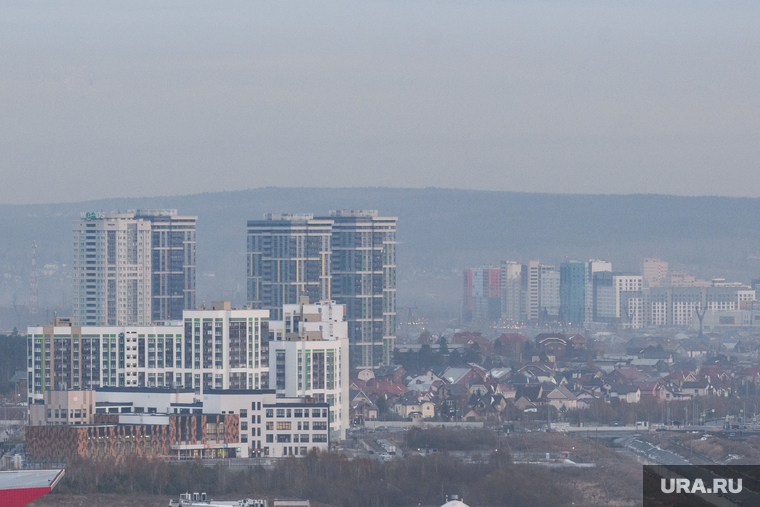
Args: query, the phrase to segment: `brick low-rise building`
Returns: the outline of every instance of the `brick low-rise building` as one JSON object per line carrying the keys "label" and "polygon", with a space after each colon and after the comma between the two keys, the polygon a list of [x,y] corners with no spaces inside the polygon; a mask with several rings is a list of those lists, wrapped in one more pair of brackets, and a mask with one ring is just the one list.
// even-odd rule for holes
{"label": "brick low-rise building", "polygon": [[26,431],[26,455],[33,459],[84,457],[88,458],[111,457],[117,458],[129,455],[169,458],[225,458],[238,456],[239,428],[240,421],[238,414],[95,414],[95,424],[54,426],[27,426]]}

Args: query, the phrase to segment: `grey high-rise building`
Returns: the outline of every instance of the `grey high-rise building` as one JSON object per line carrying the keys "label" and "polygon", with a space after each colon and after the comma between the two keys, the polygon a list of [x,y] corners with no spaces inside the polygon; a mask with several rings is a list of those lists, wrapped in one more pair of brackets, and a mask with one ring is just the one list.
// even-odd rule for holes
{"label": "grey high-rise building", "polygon": [[396,337],[396,258],[395,254],[397,217],[379,217],[377,211],[340,210],[330,212],[328,219],[333,221],[332,236],[332,299],[346,307],[352,366],[359,368],[391,363]]}
{"label": "grey high-rise building", "polygon": [[135,218],[149,221],[151,225],[151,285],[152,289],[151,306],[151,317],[153,321],[172,320],[181,319],[183,310],[194,310],[196,306],[196,232],[197,216],[178,216],[176,209],[141,209],[134,212]]}
{"label": "grey high-rise building", "polygon": [[316,218],[309,214],[265,214],[265,220],[248,221],[247,267],[248,301],[254,308],[269,309],[272,320],[282,320],[282,304],[297,304],[300,296],[309,296],[311,301],[331,299],[345,305],[352,367],[372,367],[382,364],[390,364],[396,337],[396,287],[395,238],[397,217],[379,217],[376,211],[343,210],[330,212],[329,216]]}
{"label": "grey high-rise building", "polygon": [[270,319],[283,320],[282,305],[297,304],[301,296],[308,296],[311,301],[330,300],[331,248],[332,221],[328,219],[314,219],[313,214],[266,214],[263,220],[248,220],[247,247],[247,287],[248,301],[254,309],[265,309],[270,311]]}

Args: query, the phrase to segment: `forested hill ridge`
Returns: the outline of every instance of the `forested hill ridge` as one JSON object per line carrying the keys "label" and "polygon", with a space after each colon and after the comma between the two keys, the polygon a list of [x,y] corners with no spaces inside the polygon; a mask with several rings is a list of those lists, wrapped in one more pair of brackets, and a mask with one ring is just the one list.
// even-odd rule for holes
{"label": "forested hill ridge", "polygon": [[[245,240],[247,219],[260,219],[266,212],[284,212],[325,214],[334,209],[377,209],[381,215],[398,216],[397,252],[399,305],[431,305],[456,312],[461,295],[461,269],[510,259],[525,262],[531,258],[555,265],[568,258],[580,260],[598,258],[612,261],[614,270],[637,271],[641,257],[659,257],[670,261],[672,269],[684,270],[703,278],[718,277],[747,282],[760,273],[760,199],[713,197],[684,197],[660,195],[571,195],[441,189],[349,188],[264,188],[248,190],[168,197],[93,200],[76,203],[28,205],[0,205],[0,276],[24,281],[23,286],[6,283],[0,288],[0,307],[10,305],[14,294],[21,303],[28,301],[31,241],[36,240],[39,267],[47,263],[71,264],[71,223],[84,211],[114,211],[141,208],[176,208],[182,215],[198,215],[198,301],[225,298],[241,304],[245,299]],[[58,303],[52,297],[50,306],[67,303],[63,295]]]}

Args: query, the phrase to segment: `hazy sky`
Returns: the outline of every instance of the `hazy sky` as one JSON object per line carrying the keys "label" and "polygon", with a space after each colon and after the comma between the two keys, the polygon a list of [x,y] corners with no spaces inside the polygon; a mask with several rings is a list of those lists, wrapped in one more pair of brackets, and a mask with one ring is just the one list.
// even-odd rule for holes
{"label": "hazy sky", "polygon": [[366,186],[439,187],[546,192],[760,196],[760,2],[684,2],[396,1],[372,2],[213,1],[39,2],[3,0],[0,11],[0,203],[63,202],[105,197],[182,194],[270,186]]}

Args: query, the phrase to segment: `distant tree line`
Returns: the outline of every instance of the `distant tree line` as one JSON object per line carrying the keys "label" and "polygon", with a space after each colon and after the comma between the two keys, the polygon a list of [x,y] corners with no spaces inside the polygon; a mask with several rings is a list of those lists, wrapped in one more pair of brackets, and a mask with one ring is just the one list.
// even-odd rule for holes
{"label": "distant tree line", "polygon": [[571,486],[554,476],[559,473],[554,469],[512,464],[508,452],[496,452],[475,459],[471,464],[444,453],[427,456],[416,456],[384,462],[360,458],[349,461],[344,454],[314,452],[304,458],[279,460],[271,470],[260,466],[241,471],[234,471],[225,466],[205,466],[201,461],[175,463],[132,457],[118,461],[73,460],[69,463],[65,477],[53,494],[88,494],[97,493],[178,495],[185,492],[205,492],[214,497],[250,497],[308,498],[313,501],[343,507],[395,507],[423,505],[436,506],[444,503],[444,495],[459,494],[469,505],[488,506],[570,506],[573,496]]}

